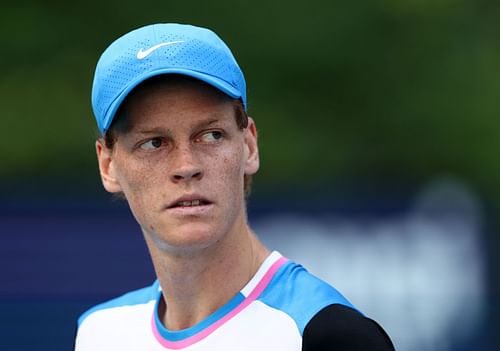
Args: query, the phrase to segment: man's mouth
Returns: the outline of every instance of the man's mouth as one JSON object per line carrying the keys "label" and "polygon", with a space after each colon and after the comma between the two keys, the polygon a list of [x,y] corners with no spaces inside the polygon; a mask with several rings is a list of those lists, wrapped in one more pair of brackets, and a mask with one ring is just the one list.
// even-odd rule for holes
{"label": "man's mouth", "polygon": [[201,195],[193,193],[194,194],[183,194],[185,195],[179,197],[175,200],[170,203],[167,207],[168,209],[181,208],[200,207],[212,204],[212,202],[210,201],[205,197]]}
{"label": "man's mouth", "polygon": [[197,200],[183,201],[179,201],[175,203],[171,206],[168,208],[183,207],[188,207],[201,206],[210,204],[208,201],[200,199],[195,199]]}

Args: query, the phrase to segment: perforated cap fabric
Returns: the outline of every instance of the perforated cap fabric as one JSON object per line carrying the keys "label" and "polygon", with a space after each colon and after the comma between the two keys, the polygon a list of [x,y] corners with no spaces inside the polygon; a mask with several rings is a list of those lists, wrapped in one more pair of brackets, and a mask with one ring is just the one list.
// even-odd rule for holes
{"label": "perforated cap fabric", "polygon": [[178,24],[153,24],[132,31],[117,39],[103,52],[97,64],[92,89],[92,105],[99,129],[103,135],[112,123],[115,113],[128,94],[139,84],[149,78],[162,74],[183,74],[201,80],[220,90],[232,98],[241,100],[246,111],[246,85],[243,73],[227,45],[211,30],[190,25]]}

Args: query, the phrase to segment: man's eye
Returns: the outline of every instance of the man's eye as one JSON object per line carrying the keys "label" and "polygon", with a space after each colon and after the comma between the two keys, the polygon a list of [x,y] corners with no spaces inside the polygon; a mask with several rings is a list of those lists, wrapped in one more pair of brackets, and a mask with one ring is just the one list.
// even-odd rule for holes
{"label": "man's eye", "polygon": [[223,133],[220,131],[212,131],[205,133],[200,137],[200,141],[205,142],[213,142],[219,140],[223,137]]}
{"label": "man's eye", "polygon": [[153,150],[158,148],[162,146],[163,144],[163,140],[160,138],[153,138],[155,139],[151,139],[141,144],[139,147],[144,150]]}

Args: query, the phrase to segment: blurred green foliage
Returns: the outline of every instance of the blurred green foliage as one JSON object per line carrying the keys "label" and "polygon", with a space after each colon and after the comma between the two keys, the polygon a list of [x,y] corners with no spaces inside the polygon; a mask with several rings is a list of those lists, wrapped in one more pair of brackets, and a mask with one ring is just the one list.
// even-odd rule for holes
{"label": "blurred green foliage", "polygon": [[90,90],[94,67],[99,55],[112,40],[133,28],[153,22],[182,22],[210,27],[225,39],[237,57],[247,77],[250,112],[259,128],[262,168],[257,181],[264,187],[331,183],[355,185],[381,179],[391,183],[411,186],[438,175],[455,175],[484,193],[500,195],[500,169],[498,160],[500,116],[500,2],[485,0],[398,1],[394,0],[352,1],[340,0],[307,2],[294,0],[285,2],[233,0],[205,1],[155,1],[127,2],[88,0],[80,3],[57,1],[32,2],[26,1],[1,4],[0,21],[1,66],[0,91],[2,129],[0,141],[1,158],[0,175],[3,179],[52,177],[67,183],[91,181],[98,185],[94,148],[96,131],[90,106]]}

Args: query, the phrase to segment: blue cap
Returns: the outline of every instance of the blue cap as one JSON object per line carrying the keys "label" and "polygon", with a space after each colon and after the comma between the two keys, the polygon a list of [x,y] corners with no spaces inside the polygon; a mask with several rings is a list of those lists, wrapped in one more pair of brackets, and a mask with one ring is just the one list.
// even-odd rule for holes
{"label": "blue cap", "polygon": [[117,110],[128,94],[139,84],[149,78],[163,74],[182,74],[201,80],[215,87],[234,99],[240,99],[246,111],[246,85],[243,73],[227,45],[211,30],[190,25],[176,24],[153,24],[132,31],[115,40],[102,54],[97,64],[92,89],[92,105],[99,129],[103,135],[111,124]]}

